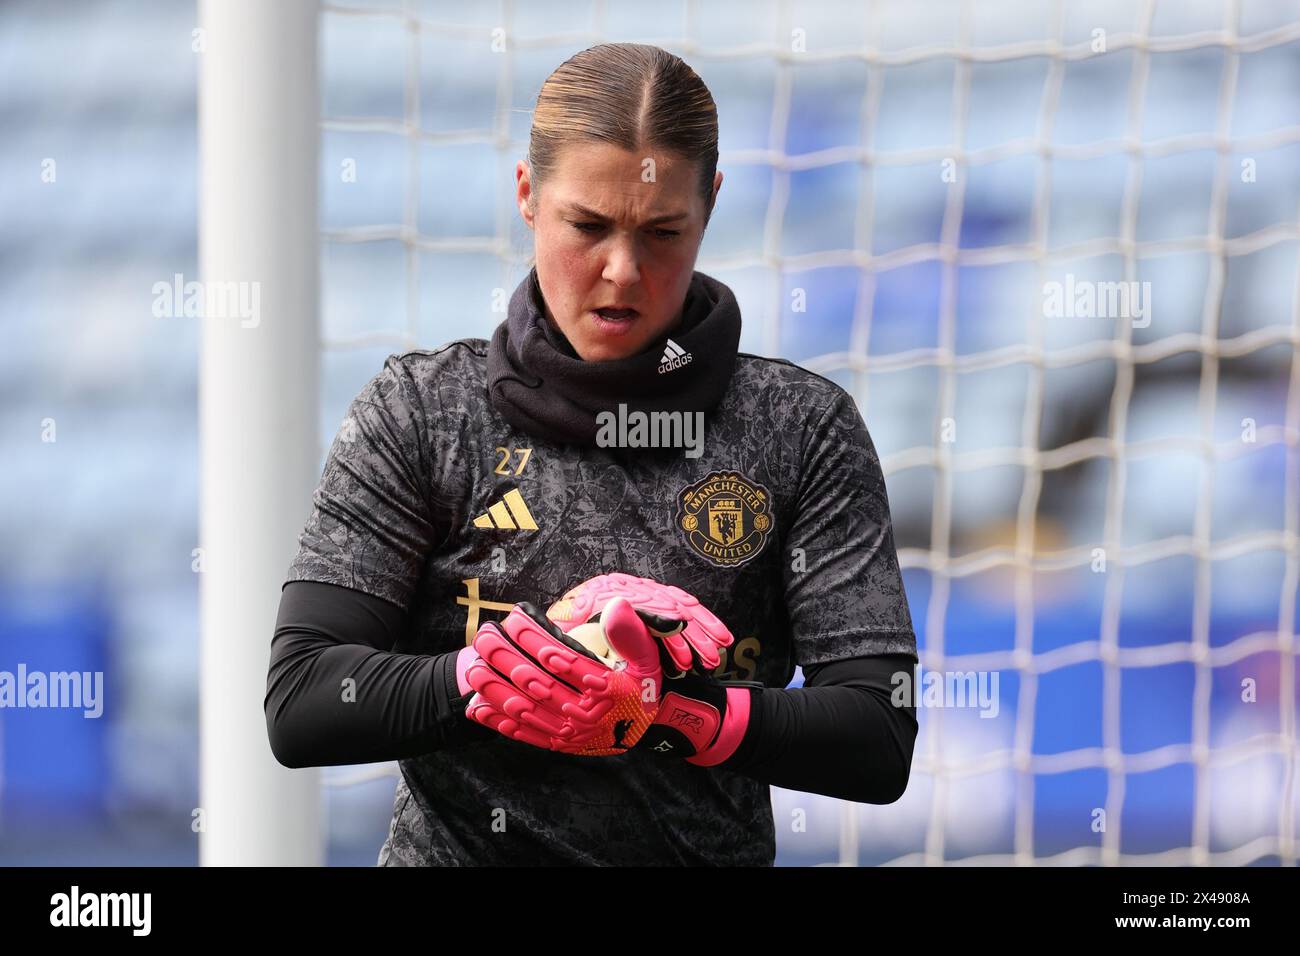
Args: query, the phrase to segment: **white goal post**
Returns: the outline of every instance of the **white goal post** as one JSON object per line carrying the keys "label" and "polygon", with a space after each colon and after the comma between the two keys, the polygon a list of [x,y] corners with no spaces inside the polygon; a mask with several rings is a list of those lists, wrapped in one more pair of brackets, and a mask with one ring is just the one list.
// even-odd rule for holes
{"label": "white goal post", "polygon": [[200,387],[201,510],[200,805],[200,865],[319,865],[324,859],[321,829],[319,771],[283,769],[270,751],[262,704],[280,589],[319,476],[317,158],[318,154],[317,3],[311,0],[202,0],[200,7],[199,149],[200,267],[203,283],[251,283],[260,307],[256,323],[209,319],[202,324]]}

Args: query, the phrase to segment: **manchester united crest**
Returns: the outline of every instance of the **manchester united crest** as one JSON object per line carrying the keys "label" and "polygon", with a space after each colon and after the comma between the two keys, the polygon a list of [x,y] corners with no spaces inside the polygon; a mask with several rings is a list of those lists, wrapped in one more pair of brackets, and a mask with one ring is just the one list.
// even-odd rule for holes
{"label": "manchester united crest", "polygon": [[705,559],[721,568],[743,564],[761,551],[773,526],[771,497],[766,488],[747,479],[739,471],[713,473],[681,490],[676,520],[691,547]]}

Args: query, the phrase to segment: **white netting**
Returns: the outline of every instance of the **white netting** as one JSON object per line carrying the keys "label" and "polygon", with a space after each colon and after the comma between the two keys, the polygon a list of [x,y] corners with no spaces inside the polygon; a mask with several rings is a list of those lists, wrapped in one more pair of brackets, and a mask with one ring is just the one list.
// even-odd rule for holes
{"label": "white netting", "polygon": [[[1295,614],[1300,561],[1300,286],[1294,269],[1300,233],[1293,145],[1300,142],[1300,124],[1286,123],[1233,135],[1242,61],[1279,52],[1300,74],[1300,11],[1233,2],[1188,4],[1175,12],[1187,22],[1214,15],[1206,28],[1173,32],[1152,29],[1170,5],[1139,3],[1134,28],[1104,31],[1104,53],[1079,4],[943,4],[913,18],[922,41],[891,46],[881,32],[903,17],[897,4],[830,5],[843,19],[833,52],[810,40],[807,53],[794,48],[801,26],[826,17],[801,5],[749,5],[783,42],[704,42],[695,29],[708,5],[686,4],[684,37],[612,35],[603,4],[591,8],[591,30],[516,36],[520,10],[506,3],[471,25],[435,19],[413,1],[400,8],[324,6],[323,30],[344,35],[356,21],[386,22],[405,30],[401,116],[328,115],[323,133],[397,138],[405,147],[400,222],[325,227],[325,246],[399,242],[404,260],[405,327],[381,309],[361,331],[332,329],[326,292],[326,350],[429,348],[453,337],[422,325],[421,273],[432,257],[480,253],[500,261],[501,287],[512,288],[529,251],[511,238],[514,177],[502,177],[482,199],[496,225],[493,235],[435,236],[421,229],[422,148],[477,145],[491,150],[506,174],[527,147],[511,114],[527,113],[536,90],[516,89],[517,56],[542,50],[554,66],[576,50],[617,38],[656,43],[688,59],[709,83],[712,64],[739,64],[773,83],[763,148],[723,149],[723,174],[750,167],[770,173],[760,248],[701,257],[696,268],[721,277],[735,275],[748,326],[762,331],[752,350],[781,355],[802,334],[785,307],[791,275],[838,269],[856,270],[856,290],[846,348],[792,357],[853,391],[881,450],[897,524],[910,496],[903,483],[911,468],[932,471],[925,546],[900,538],[903,569],[929,575],[928,596],[913,605],[926,671],[1001,671],[1017,678],[1011,739],[973,736],[944,707],[924,711],[908,797],[890,809],[844,805],[836,838],[840,862],[1110,864],[1242,864],[1266,858],[1295,864]],[[1137,282],[1153,259],[1204,255],[1208,274],[1198,327],[1160,335],[1157,321],[1135,342],[1133,323],[1114,322],[1113,334],[1058,346],[1037,292],[1070,263],[1118,256],[1122,280]],[[495,122],[479,128],[432,130],[421,113],[422,51],[430,36],[488,47],[497,27],[505,46],[495,58]],[[1190,624],[1184,639],[1135,647],[1120,640],[1126,576],[1181,556],[1194,563]],[[1125,672],[1182,664],[1193,668],[1187,740],[1134,751],[1124,746],[1121,677]],[[1145,461],[1176,461],[1181,454],[1198,463],[1192,532],[1126,544],[1126,474]],[[898,71],[952,64],[950,140],[936,145],[877,148],[879,125]],[[849,164],[857,169],[850,245],[791,253],[787,229],[794,177]],[[1211,640],[1215,563],[1275,551],[1283,564],[1275,624]],[[1099,745],[1044,753],[1034,746],[1044,677],[1092,662],[1101,668]],[[1021,265],[1028,270],[1020,340],[975,350],[962,347],[960,279],[974,269]],[[969,181],[983,169],[1019,159],[1034,165],[1027,240],[963,244]],[[1021,61],[1045,66],[1031,134],[968,147],[980,131],[968,120],[977,70]],[[1220,67],[1208,130],[1150,137],[1152,63],[1162,58],[1204,54]],[[1207,227],[1143,239],[1144,179],[1154,162],[1209,152]],[[930,263],[938,265],[937,326],[932,347],[874,350],[877,289],[893,272]],[[1241,456],[1265,454],[1272,445],[1284,490],[1281,519],[1264,528],[1215,537],[1216,472]],[[1092,568],[1101,548],[1106,558],[1099,630],[1091,637],[1042,650],[1035,641],[1042,574]],[[1170,850],[1125,849],[1124,810],[1131,777],[1186,765],[1187,838]],[[1257,657],[1274,661],[1275,728],[1215,744],[1210,733],[1214,671]],[[1110,72],[1128,71],[1121,134],[1085,142],[1061,142],[1055,134],[1067,70],[1092,61]],[[938,239],[873,251],[900,221],[877,219],[882,196],[872,177],[892,168],[947,170]],[[1004,572],[1015,629],[1010,648],[950,653],[945,640],[953,587],[967,578]],[[970,521],[953,503],[959,477],[1003,465],[1023,470],[1008,540],[954,555],[954,525]],[[1129,440],[1136,375],[1190,357],[1197,359],[1194,433]],[[1069,164],[1111,159],[1123,166],[1115,233],[1053,243],[1054,196],[1072,193]],[[798,70],[838,70],[837,94],[858,103],[858,140],[791,153],[787,148]],[[1018,442],[965,451],[944,436],[944,425],[1000,413],[958,398],[964,376],[994,370],[1025,375]],[[1043,547],[1040,523],[1045,477],[1104,464],[1100,528],[1068,548]],[[1041,449],[1044,418],[1061,404],[1047,395],[1049,372],[1097,367],[1110,368],[1104,432]],[[1278,421],[1260,423],[1251,442],[1221,438],[1220,375],[1222,364],[1254,358],[1283,385]],[[1036,786],[1040,778],[1089,770],[1104,774],[1104,799],[1082,806],[1076,846],[1042,850]],[[1274,252],[1283,264],[1261,279],[1290,293],[1284,318],[1221,334],[1229,266]],[[1213,788],[1240,763],[1271,759],[1264,798],[1250,811],[1273,822],[1258,831],[1212,830]],[[1246,158],[1290,155],[1281,185],[1258,185],[1275,208],[1269,223],[1228,236],[1229,194]],[[881,376],[931,370],[934,400],[896,426],[908,441],[880,441],[894,415],[873,416],[867,402],[889,402]],[[1009,831],[996,850],[961,835],[960,818],[987,779],[1002,779]],[[395,771],[384,767],[351,770],[328,781],[339,788]],[[779,795],[778,833],[786,808],[814,806],[808,795]],[[1039,36],[1000,43],[989,32],[1025,33],[1025,20]],[[1091,828],[1088,807],[1105,810],[1104,832]],[[1156,213],[1177,222],[1177,203],[1162,199]],[[890,138],[907,141],[906,122],[890,126]],[[1162,287],[1167,302],[1183,293],[1173,280]],[[724,187],[714,223],[729,215]],[[485,315],[477,333],[486,337],[497,318]],[[1094,180],[1078,180],[1075,194],[1096,188]],[[728,108],[718,96],[727,145]],[[924,42],[927,28],[946,39]],[[909,835],[890,843],[888,829]],[[1243,19],[1264,25],[1247,33]]]}

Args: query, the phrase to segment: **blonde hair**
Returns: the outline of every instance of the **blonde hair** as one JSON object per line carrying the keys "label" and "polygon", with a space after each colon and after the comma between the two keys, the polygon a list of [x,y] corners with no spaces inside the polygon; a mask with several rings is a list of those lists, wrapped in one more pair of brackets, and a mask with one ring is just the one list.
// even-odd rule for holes
{"label": "blonde hair", "polygon": [[534,197],[554,171],[562,148],[592,141],[605,142],[632,152],[653,149],[671,153],[695,165],[697,188],[704,201],[706,227],[712,211],[714,178],[718,160],[718,127],[716,106],[709,90],[693,69],[678,57],[656,46],[630,43],[610,43],[588,48],[565,61],[550,75],[541,88],[533,116],[527,157]]}

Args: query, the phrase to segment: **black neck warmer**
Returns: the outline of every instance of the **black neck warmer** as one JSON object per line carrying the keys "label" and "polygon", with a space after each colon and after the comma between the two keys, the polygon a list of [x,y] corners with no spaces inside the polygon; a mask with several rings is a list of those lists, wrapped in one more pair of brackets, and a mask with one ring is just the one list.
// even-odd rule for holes
{"label": "black neck warmer", "polygon": [[[621,403],[630,411],[707,412],[716,407],[728,385],[734,368],[741,330],[740,309],[728,286],[697,271],[692,274],[679,326],[654,340],[638,355],[610,361],[588,362],[581,359],[561,332],[547,320],[534,267],[512,295],[506,320],[497,327],[490,342],[487,363],[488,390],[492,403],[509,422],[522,430],[561,443],[596,446],[597,413],[607,411],[616,414]],[[691,357],[689,361],[660,373],[668,337]]]}

